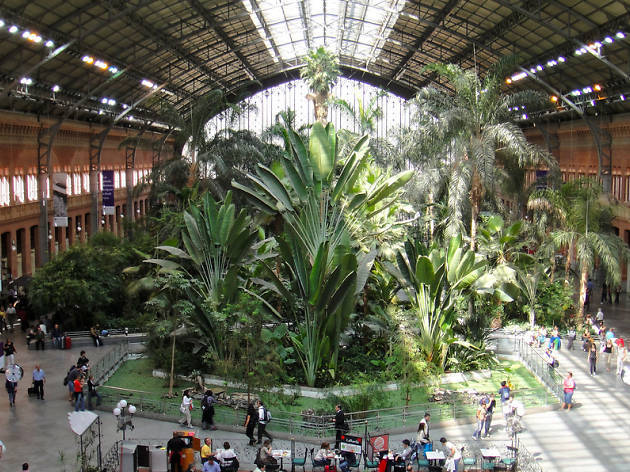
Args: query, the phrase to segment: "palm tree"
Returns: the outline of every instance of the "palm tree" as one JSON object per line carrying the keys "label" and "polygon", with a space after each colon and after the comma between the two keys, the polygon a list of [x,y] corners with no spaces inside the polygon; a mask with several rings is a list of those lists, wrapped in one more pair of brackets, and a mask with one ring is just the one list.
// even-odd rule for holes
{"label": "palm tree", "polygon": [[375,131],[377,120],[383,116],[383,110],[378,104],[378,100],[385,95],[386,92],[381,90],[371,97],[366,107],[361,98],[357,96],[357,108],[353,107],[345,99],[335,98],[332,101],[332,106],[339,109],[347,115],[351,119],[358,130],[358,135],[371,134]]}
{"label": "palm tree", "polygon": [[454,215],[460,215],[466,203],[465,193],[463,189],[467,190],[471,209],[470,230],[470,244],[473,251],[476,245],[477,223],[481,205],[486,189],[492,189],[494,184],[502,178],[502,172],[499,167],[502,155],[513,156],[520,167],[543,162],[553,166],[553,159],[549,154],[528,142],[522,131],[513,121],[510,109],[515,105],[530,106],[541,101],[541,94],[529,91],[518,92],[510,95],[502,93],[501,87],[503,79],[514,63],[506,59],[497,63],[482,81],[473,70],[464,70],[455,64],[436,64],[428,66],[426,70],[433,71],[447,79],[454,91],[450,94],[431,86],[421,89],[415,99],[419,129],[422,136],[432,144],[433,151],[451,163],[450,188],[458,191],[455,198],[448,201]]}
{"label": "palm tree", "polygon": [[329,94],[332,87],[336,82],[340,74],[337,56],[332,52],[327,50],[323,47],[319,47],[318,49],[310,51],[306,58],[306,62],[304,67],[301,71],[301,76],[307,83],[311,92],[307,97],[314,102],[315,119],[324,125],[327,123]]}
{"label": "palm tree", "polygon": [[584,179],[563,185],[563,190],[570,189],[566,204],[566,218],[564,222],[564,226],[550,233],[550,240],[556,248],[564,248],[567,252],[568,266],[574,251],[580,274],[580,302],[579,314],[583,316],[588,274],[594,267],[596,260],[599,261],[608,279],[614,284],[620,283],[621,274],[620,269],[620,259],[628,259],[628,250],[624,242],[613,233],[610,225],[612,214],[609,207],[602,204],[599,199],[601,188],[599,182],[588,179]]}

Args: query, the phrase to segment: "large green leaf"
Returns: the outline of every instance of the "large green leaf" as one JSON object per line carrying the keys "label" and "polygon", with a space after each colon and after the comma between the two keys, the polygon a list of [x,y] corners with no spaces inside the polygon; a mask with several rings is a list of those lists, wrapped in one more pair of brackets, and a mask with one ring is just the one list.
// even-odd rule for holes
{"label": "large green leaf", "polygon": [[389,178],[377,187],[375,191],[371,194],[367,204],[371,206],[392,195],[406,184],[411,179],[414,174],[414,170],[407,170],[409,171],[404,171]]}
{"label": "large green leaf", "polygon": [[329,138],[329,135],[321,123],[317,122],[312,125],[309,143],[309,154],[315,176],[319,182],[328,183],[333,168],[335,156],[334,155],[334,147]]}
{"label": "large green leaf", "polygon": [[416,283],[421,284],[425,284],[431,286],[434,282],[435,275],[433,265],[429,258],[425,256],[420,256],[416,262],[415,275]]}

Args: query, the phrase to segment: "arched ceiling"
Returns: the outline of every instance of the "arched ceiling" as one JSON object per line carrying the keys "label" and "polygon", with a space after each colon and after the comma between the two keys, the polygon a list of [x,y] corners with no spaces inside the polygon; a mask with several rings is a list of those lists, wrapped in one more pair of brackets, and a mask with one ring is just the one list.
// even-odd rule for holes
{"label": "arched ceiling", "polygon": [[629,60],[630,2],[614,0],[182,0],[6,0],[0,3],[0,108],[50,115],[62,115],[91,120],[115,116],[123,121],[131,115],[137,119],[160,120],[159,98],[167,101],[185,113],[191,103],[210,90],[220,88],[230,97],[241,97],[296,77],[306,52],[322,44],[338,54],[343,75],[377,85],[407,98],[437,78],[421,69],[432,62],[451,62],[483,73],[502,56],[517,53],[523,69],[517,69],[510,89],[537,88],[563,96],[581,107],[594,107],[613,113],[627,111],[626,93],[630,96]]}

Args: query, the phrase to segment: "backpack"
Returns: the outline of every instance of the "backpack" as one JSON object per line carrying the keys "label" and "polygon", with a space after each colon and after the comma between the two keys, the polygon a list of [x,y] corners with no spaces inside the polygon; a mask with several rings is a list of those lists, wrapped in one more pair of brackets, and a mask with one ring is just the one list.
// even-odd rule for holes
{"label": "backpack", "polygon": [[272,416],[270,412],[264,407],[263,408],[263,417],[265,422],[268,423],[272,420]]}
{"label": "backpack", "polygon": [[558,368],[559,366],[559,361],[556,359],[554,359],[553,364],[552,363],[553,368]]}
{"label": "backpack", "polygon": [[505,387],[502,387],[501,390],[501,399],[502,401],[506,401],[509,399],[510,395],[510,393],[509,388]]}

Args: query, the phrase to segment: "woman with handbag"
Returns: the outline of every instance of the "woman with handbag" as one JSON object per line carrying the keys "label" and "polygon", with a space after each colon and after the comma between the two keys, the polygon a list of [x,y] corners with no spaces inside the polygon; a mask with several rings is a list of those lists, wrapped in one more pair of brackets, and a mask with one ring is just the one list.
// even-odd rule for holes
{"label": "woman with handbag", "polygon": [[190,391],[188,389],[184,391],[182,398],[182,402],[180,406],[180,412],[184,415],[179,421],[180,425],[186,423],[187,428],[193,428],[191,421],[191,412],[193,408],[193,401],[190,395]]}

